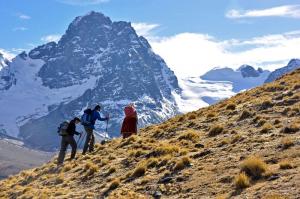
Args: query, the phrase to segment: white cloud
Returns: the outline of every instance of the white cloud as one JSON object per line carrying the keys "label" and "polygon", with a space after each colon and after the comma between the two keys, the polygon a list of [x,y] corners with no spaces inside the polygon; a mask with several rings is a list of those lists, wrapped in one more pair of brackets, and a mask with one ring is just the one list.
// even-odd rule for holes
{"label": "white cloud", "polygon": [[227,18],[231,18],[235,19],[240,18],[245,18],[264,17],[285,17],[296,18],[300,18],[300,5],[283,5],[285,6],[281,6],[264,9],[256,10],[237,10],[233,9],[227,12],[226,15]]}
{"label": "white cloud", "polygon": [[107,2],[110,0],[56,0],[59,2],[71,5],[93,5]]}
{"label": "white cloud", "polygon": [[12,48],[10,51],[10,52],[15,54],[19,54],[25,51],[25,52],[29,50],[30,49],[20,48]]}
{"label": "white cloud", "polygon": [[15,31],[25,31],[29,29],[25,27],[24,27],[16,27],[12,30]]}
{"label": "white cloud", "polygon": [[150,37],[152,35],[152,31],[158,27],[159,27],[159,24],[155,24],[143,23],[132,23],[133,28],[134,28],[138,35],[146,37]]}
{"label": "white cloud", "polygon": [[28,20],[32,18],[31,17],[27,15],[19,13],[18,16],[20,19]]}
{"label": "white cloud", "polygon": [[198,76],[215,67],[221,67],[228,66],[234,68],[236,68],[243,64],[249,64],[256,67],[261,67],[265,69],[273,69],[284,66],[292,58],[300,58],[299,48],[300,44],[300,31],[296,31],[274,35],[268,35],[242,40],[233,39],[229,40],[219,40],[209,35],[192,33],[182,33],[171,37],[152,40],[150,39],[149,41],[155,52],[161,56],[166,62],[170,68],[174,70],[177,76],[181,77],[194,76]]}
{"label": "white cloud", "polygon": [[53,34],[51,35],[47,35],[42,37],[41,40],[41,41],[46,42],[58,42],[60,40],[61,36],[62,35],[57,34]]}

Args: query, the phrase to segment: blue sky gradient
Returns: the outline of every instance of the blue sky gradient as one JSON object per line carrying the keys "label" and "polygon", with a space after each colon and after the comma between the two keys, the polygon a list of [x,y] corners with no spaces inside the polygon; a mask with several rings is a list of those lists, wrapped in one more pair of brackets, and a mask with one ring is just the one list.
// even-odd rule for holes
{"label": "blue sky gradient", "polygon": [[[256,0],[230,0],[232,1],[218,0],[152,0],[148,1],[142,0],[111,0],[103,3],[88,5],[72,5],[61,3],[64,0],[0,0],[0,7],[6,9],[1,9],[0,15],[1,19],[0,25],[1,29],[0,47],[5,49],[18,48],[28,48],[28,44],[32,44],[41,43],[40,38],[46,35],[53,34],[63,34],[68,25],[76,16],[81,15],[93,10],[102,12],[113,20],[122,20],[134,22],[142,22],[159,24],[162,26],[154,32],[159,36],[168,36],[184,32],[190,32],[208,34],[221,39],[226,39],[237,38],[242,39],[269,34],[276,34],[291,31],[300,28],[299,19],[283,17],[282,18],[274,17],[259,19],[231,20],[225,17],[225,13],[231,9],[260,9],[289,4],[300,4],[300,1],[282,0],[270,0],[266,1]],[[28,15],[31,19],[21,19],[17,16],[21,14]],[[15,30],[22,27],[26,28],[26,30]]]}
{"label": "blue sky gradient", "polygon": [[[233,40],[252,40],[257,37],[264,37],[270,35],[279,35],[300,30],[300,0],[204,0],[104,0],[74,0],[0,0],[0,29],[0,48],[12,53],[16,54],[23,50],[28,50],[47,42],[43,38],[49,35],[62,35],[65,31],[70,23],[76,16],[83,15],[92,10],[101,12],[108,16],[114,21],[128,21],[136,23],[157,24],[160,25],[151,31],[151,37],[165,38],[172,37],[184,33],[191,33],[210,36],[212,40],[219,42],[227,42]],[[253,16],[246,11],[261,10],[283,6],[289,6],[281,8],[288,10],[271,12],[271,14],[267,11],[261,16]],[[241,45],[227,47],[234,51],[246,50],[250,48],[242,45]],[[233,10],[236,15],[229,17],[228,13]],[[289,15],[291,11],[295,14]],[[153,46],[157,46],[155,42]]]}

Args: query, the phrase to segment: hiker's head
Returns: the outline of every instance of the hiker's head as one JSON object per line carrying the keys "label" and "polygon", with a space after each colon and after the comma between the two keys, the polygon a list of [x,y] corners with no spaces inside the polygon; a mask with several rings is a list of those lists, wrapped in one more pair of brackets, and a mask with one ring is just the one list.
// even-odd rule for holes
{"label": "hiker's head", "polygon": [[99,111],[101,110],[101,106],[100,105],[96,105],[94,109],[94,110]]}
{"label": "hiker's head", "polygon": [[81,120],[77,117],[76,117],[72,120],[74,120],[75,124],[77,124],[81,122]]}

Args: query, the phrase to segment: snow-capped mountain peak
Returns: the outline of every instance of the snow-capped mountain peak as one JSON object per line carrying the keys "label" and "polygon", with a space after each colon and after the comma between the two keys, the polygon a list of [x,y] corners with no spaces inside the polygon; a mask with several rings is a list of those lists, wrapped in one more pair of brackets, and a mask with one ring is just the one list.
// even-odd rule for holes
{"label": "snow-capped mountain peak", "polygon": [[[0,121],[0,129],[8,134],[21,137],[29,145],[49,150],[58,145],[58,138],[55,133],[57,126],[61,121],[70,119],[74,116],[79,116],[87,106],[92,107],[96,104],[102,104],[104,113],[110,113],[111,119],[109,125],[109,136],[119,136],[119,130],[123,116],[123,109],[128,103],[135,102],[139,115],[139,125],[141,126],[162,121],[178,113],[178,107],[172,94],[181,92],[177,79],[173,72],[167,66],[163,59],[154,53],[150,45],[145,38],[138,36],[129,22],[113,22],[101,13],[91,12],[86,15],[77,18],[71,23],[63,36],[57,43],[51,42],[37,47],[26,54],[19,55],[9,66],[11,81],[7,81],[5,89],[1,89],[0,102],[0,107],[8,107],[1,114],[8,114],[7,120]],[[18,104],[26,108],[17,107],[12,113],[7,103]],[[104,129],[104,123],[98,123],[97,130]]]}
{"label": "snow-capped mountain peak", "polygon": [[300,68],[300,59],[292,59],[288,62],[287,66],[277,69],[271,73],[268,77],[265,82],[267,83],[270,82],[274,81],[278,78],[284,75],[285,74],[290,72],[298,68]]}
{"label": "snow-capped mountain peak", "polygon": [[9,65],[9,61],[10,62],[8,57],[4,56],[6,55],[0,51],[0,72],[1,70],[1,69]]}
{"label": "snow-capped mountain peak", "polygon": [[242,65],[236,70],[233,69],[228,67],[215,69],[209,71],[203,75],[202,74],[201,79],[211,81],[224,81],[231,82],[233,87],[233,92],[237,93],[241,91],[242,90],[252,88],[257,86],[263,84],[263,83],[270,73],[270,71],[259,69],[255,70],[254,67],[247,65]]}
{"label": "snow-capped mountain peak", "polygon": [[239,67],[238,72],[239,70],[244,78],[251,77],[258,77],[260,76],[260,72],[259,70],[255,70],[252,66],[248,65],[243,65]]}
{"label": "snow-capped mountain peak", "polygon": [[291,59],[288,64],[289,67],[292,67],[295,66],[293,67],[298,66],[300,65],[300,59]]}

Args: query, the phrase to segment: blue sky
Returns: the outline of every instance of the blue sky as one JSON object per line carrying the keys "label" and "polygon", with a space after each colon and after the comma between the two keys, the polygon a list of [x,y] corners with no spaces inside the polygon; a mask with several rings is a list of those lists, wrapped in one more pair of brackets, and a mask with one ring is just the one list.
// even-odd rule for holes
{"label": "blue sky", "polygon": [[[189,67],[188,73],[182,76],[190,76],[196,68],[199,74],[203,73],[212,67],[229,65],[237,68],[242,62],[271,69],[285,63],[291,58],[300,57],[295,51],[300,39],[300,0],[210,0],[8,0],[0,0],[0,28],[0,50],[16,54],[23,49],[27,50],[51,40],[57,40],[64,32],[69,24],[76,16],[83,15],[92,10],[102,12],[114,21],[124,20],[133,22],[139,33],[145,36],[150,42],[156,52],[161,55],[175,72],[182,74],[187,72],[183,68]],[[276,59],[271,57],[272,52],[274,56],[281,55]],[[283,57],[281,52],[285,52]],[[261,58],[257,56],[262,54]]]}

